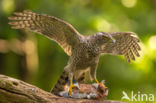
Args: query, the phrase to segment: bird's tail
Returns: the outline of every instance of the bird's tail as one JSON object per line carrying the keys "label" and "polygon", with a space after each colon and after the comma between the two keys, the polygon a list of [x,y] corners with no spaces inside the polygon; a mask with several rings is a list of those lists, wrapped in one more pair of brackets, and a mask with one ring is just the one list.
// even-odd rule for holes
{"label": "bird's tail", "polygon": [[[58,95],[59,92],[64,91],[65,87],[65,86],[67,83],[69,79],[68,76],[68,72],[64,70],[61,75],[59,79],[55,85],[51,90],[51,94],[52,93],[56,95]],[[79,80],[75,80],[79,83],[84,83],[85,79],[85,73],[84,73],[77,79]],[[75,81],[73,78],[73,83]]]}
{"label": "bird's tail", "polygon": [[67,72],[64,70],[61,75],[59,79],[55,85],[51,90],[51,93],[56,94],[60,93],[59,92],[64,90],[64,87],[68,80],[68,72]]}

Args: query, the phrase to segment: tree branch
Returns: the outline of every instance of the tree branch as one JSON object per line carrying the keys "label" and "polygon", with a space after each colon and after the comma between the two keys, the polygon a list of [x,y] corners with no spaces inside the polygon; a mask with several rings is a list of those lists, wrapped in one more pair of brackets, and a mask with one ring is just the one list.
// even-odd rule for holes
{"label": "tree branch", "polygon": [[0,75],[0,103],[87,103],[85,102],[90,103],[124,103],[119,101],[105,100],[101,101],[95,100],[79,99],[66,98],[62,97],[56,96],[37,87],[24,82],[10,77],[4,75]]}

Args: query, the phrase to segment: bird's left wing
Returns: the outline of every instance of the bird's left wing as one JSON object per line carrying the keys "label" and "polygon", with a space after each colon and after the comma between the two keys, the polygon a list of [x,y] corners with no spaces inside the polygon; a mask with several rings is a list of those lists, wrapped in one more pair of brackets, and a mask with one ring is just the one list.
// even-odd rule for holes
{"label": "bird's left wing", "polygon": [[[138,51],[142,50],[141,49],[138,43],[140,42],[139,38],[137,37],[135,33],[131,32],[111,32],[113,33],[108,33],[107,39],[109,39],[111,40],[107,40],[109,41],[105,43],[101,46],[101,52],[105,54],[121,55],[124,55],[127,61],[130,62],[131,58],[133,60],[135,60],[135,55],[139,57],[140,56],[138,52]],[[115,40],[112,40],[110,39],[114,39]]]}
{"label": "bird's left wing", "polygon": [[72,48],[77,44],[78,44],[80,39],[82,35],[79,34],[73,26],[66,22],[62,20],[52,16],[37,14],[33,12],[29,11],[25,11],[23,12],[15,12],[14,15],[16,16],[9,17],[9,20],[12,20],[8,23],[13,26],[12,27],[12,28],[17,29],[24,29],[28,30],[42,34],[55,41],[61,46],[68,55],[71,55],[72,53]]}

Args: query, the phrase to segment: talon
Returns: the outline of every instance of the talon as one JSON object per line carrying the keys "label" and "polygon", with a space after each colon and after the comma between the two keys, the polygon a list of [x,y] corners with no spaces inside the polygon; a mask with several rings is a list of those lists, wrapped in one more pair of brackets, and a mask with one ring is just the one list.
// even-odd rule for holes
{"label": "talon", "polygon": [[[95,82],[99,85],[102,83],[104,85],[104,81],[101,82],[101,83],[96,79],[98,78],[94,78]],[[104,86],[104,88],[107,89],[109,87]]]}
{"label": "talon", "polygon": [[105,86],[104,88],[106,89],[109,88]]}
{"label": "talon", "polygon": [[70,87],[68,93],[68,95],[72,95],[72,87]]}

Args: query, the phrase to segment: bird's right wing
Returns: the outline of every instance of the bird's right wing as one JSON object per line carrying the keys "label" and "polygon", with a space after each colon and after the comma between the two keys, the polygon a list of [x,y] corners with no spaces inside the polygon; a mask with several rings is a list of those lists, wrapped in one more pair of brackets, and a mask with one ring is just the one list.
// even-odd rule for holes
{"label": "bird's right wing", "polygon": [[16,16],[9,17],[9,20],[12,20],[8,23],[13,26],[12,27],[12,28],[17,29],[25,29],[42,34],[53,40],[55,40],[64,50],[68,55],[71,55],[72,53],[72,48],[77,44],[78,44],[82,35],[79,34],[73,26],[64,21],[52,16],[44,15],[37,14],[30,11],[25,11],[23,12],[15,12],[14,15]]}

